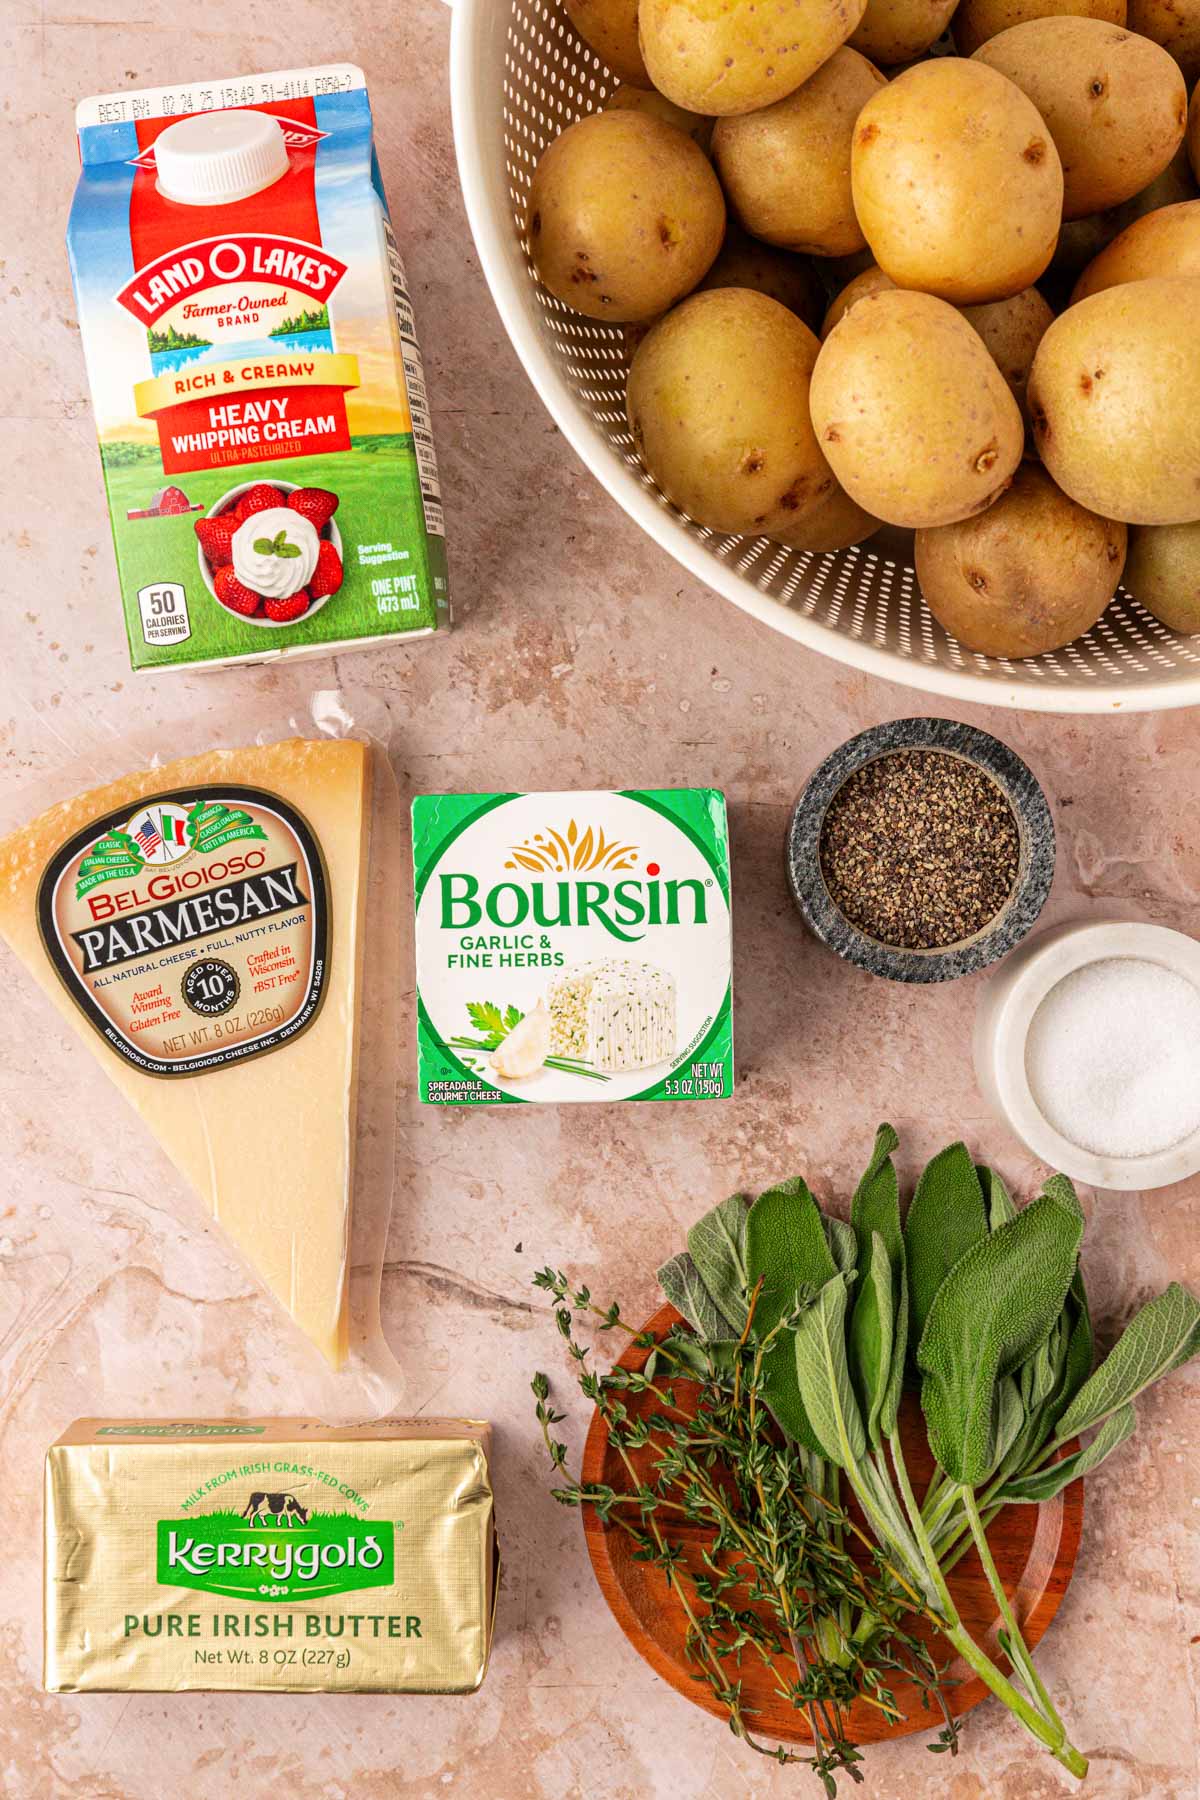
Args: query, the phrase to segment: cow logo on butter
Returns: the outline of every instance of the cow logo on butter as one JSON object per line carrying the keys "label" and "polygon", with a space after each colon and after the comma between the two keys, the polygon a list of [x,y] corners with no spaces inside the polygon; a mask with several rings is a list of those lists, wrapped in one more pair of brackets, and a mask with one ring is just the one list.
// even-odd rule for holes
{"label": "cow logo on butter", "polygon": [[363,1519],[343,1510],[322,1510],[289,1491],[257,1490],[248,1494],[244,1507],[217,1510],[190,1518],[161,1519],[157,1523],[157,1580],[160,1585],[201,1590],[239,1600],[303,1601],[361,1589],[395,1584],[395,1522]]}

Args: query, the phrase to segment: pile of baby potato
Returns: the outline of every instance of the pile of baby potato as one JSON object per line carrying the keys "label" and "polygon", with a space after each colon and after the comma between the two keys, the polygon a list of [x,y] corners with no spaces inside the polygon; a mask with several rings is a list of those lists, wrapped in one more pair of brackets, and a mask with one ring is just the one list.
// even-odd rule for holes
{"label": "pile of baby potato", "polygon": [[[631,327],[627,414],[642,459],[664,494],[700,525],[820,553],[864,542],[884,524],[914,529],[917,575],[931,612],[967,648],[1017,658],[1059,648],[1095,625],[1121,581],[1173,630],[1200,629],[1200,0],[561,0],[577,30],[622,82],[603,109],[572,124],[540,157],[529,196],[528,239],[537,272],[550,293],[590,318]],[[957,54],[928,54],[949,26]]]}

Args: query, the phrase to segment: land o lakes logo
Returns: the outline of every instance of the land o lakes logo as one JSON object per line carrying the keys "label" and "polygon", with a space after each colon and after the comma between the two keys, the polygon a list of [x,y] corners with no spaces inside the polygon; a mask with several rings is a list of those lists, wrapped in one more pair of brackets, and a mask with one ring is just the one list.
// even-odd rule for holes
{"label": "land o lakes logo", "polygon": [[324,1511],[310,1506],[297,1493],[257,1488],[250,1492],[241,1511],[218,1510],[187,1519],[164,1519],[157,1522],[157,1580],[160,1585],[196,1589],[240,1600],[268,1599],[293,1601],[394,1584],[396,1523],[363,1519],[345,1511]]}

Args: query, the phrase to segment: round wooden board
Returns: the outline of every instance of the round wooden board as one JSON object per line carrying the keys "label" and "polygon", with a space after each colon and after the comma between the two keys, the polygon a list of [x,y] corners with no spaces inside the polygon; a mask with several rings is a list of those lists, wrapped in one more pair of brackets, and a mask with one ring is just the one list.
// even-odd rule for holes
{"label": "round wooden board", "polygon": [[[634,1560],[632,1541],[622,1529],[602,1523],[591,1506],[582,1508],[587,1547],[601,1591],[630,1642],[664,1680],[693,1703],[722,1719],[726,1710],[695,1673],[685,1654],[685,1619],[660,1570]],[[1083,1482],[1077,1480],[1051,1502],[1007,1507],[992,1524],[987,1540],[1029,1647],[1036,1645],[1054,1618],[1072,1575],[1080,1541],[1083,1515]],[[745,1659],[740,1670],[744,1695],[758,1733],[785,1741],[811,1741],[804,1718],[780,1698],[772,1675],[756,1657]],[[849,1711],[846,1728],[855,1742],[867,1743],[941,1728],[941,1714],[928,1707],[913,1684],[896,1680],[893,1692],[906,1717],[901,1724],[890,1724],[875,1706],[859,1701]],[[996,1639],[997,1609],[974,1549],[954,1567],[948,1583],[964,1623],[974,1638],[994,1656],[1000,1656]],[[628,1479],[597,1412],[589,1429],[582,1466],[582,1481],[627,1489]],[[901,1419],[905,1452],[918,1494],[923,1492],[934,1467],[916,1397],[906,1394]],[[957,1684],[948,1690],[951,1710],[958,1719],[988,1695],[984,1684],[956,1658],[948,1671]],[[662,1307],[641,1329],[661,1339],[681,1318],[670,1305]],[[622,1367],[640,1370],[649,1352],[631,1345],[619,1360]],[[932,1643],[938,1636],[921,1621],[906,1621],[916,1635]],[[694,1538],[698,1550],[704,1534],[701,1527],[682,1526],[678,1541]],[[631,1413],[652,1409],[636,1395],[622,1396]],[[938,1661],[945,1661],[945,1640],[938,1640]]]}

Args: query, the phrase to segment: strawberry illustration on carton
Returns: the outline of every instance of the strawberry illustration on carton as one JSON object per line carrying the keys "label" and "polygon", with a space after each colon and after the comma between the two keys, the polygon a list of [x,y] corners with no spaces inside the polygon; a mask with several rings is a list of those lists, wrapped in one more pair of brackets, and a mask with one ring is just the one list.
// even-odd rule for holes
{"label": "strawberry illustration on carton", "polygon": [[411,303],[378,175],[365,77],[350,64],[319,68],[99,97],[81,103],[77,113],[82,168],[68,238],[112,522],[127,633],[135,669],[208,665],[338,650],[431,631],[449,620],[440,493]]}

